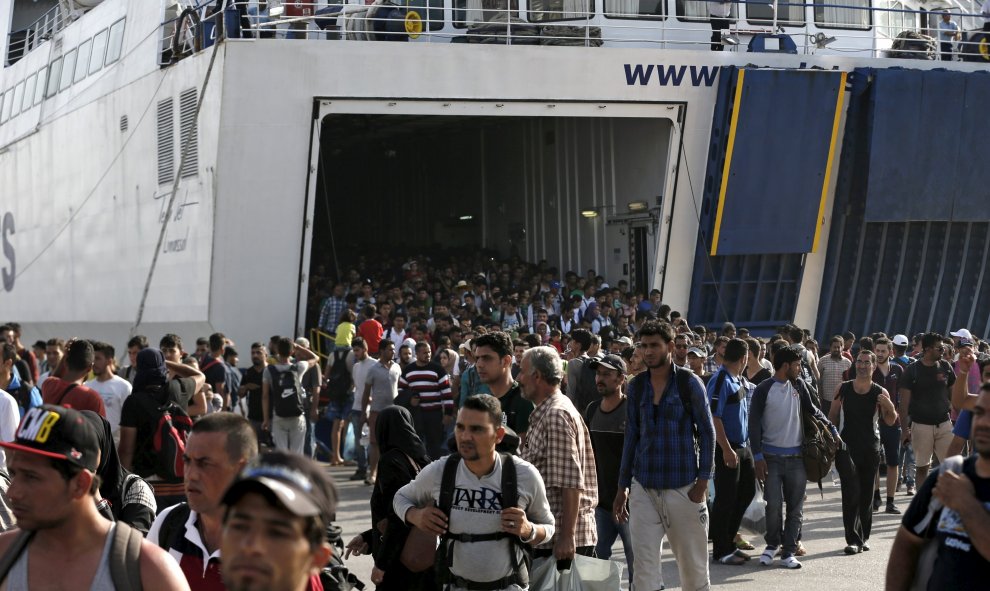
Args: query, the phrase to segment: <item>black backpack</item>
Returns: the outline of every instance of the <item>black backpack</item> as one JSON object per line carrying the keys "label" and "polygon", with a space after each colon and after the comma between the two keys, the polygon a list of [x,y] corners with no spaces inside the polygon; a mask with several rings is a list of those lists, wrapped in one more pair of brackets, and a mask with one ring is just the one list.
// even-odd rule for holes
{"label": "black backpack", "polygon": [[192,420],[185,410],[169,397],[163,404],[154,407],[151,421],[154,426],[150,443],[155,457],[155,474],[168,482],[181,482],[184,476],[184,453],[187,440],[192,428]]}
{"label": "black backpack", "polygon": [[304,399],[301,385],[296,374],[292,369],[280,370],[273,365],[269,365],[267,369],[270,373],[270,397],[274,398],[274,411],[276,417],[291,418],[301,416],[304,410]]}
{"label": "black backpack", "polygon": [[[531,550],[528,544],[524,544],[517,536],[501,531],[485,534],[471,534],[453,533],[448,530],[440,539],[440,543],[437,549],[435,566],[438,583],[442,586],[449,584],[467,588],[479,588],[478,584],[454,576],[450,571],[453,561],[453,543],[468,543],[499,540],[509,538],[511,542],[511,550],[512,574],[498,581],[485,582],[486,588],[501,589],[514,584],[524,588],[529,586],[529,571],[532,560]],[[445,462],[442,476],[438,507],[449,519],[452,506],[457,470],[462,457],[455,453],[448,456]],[[502,508],[514,507],[518,505],[518,482],[515,462],[510,454],[500,452],[502,465],[501,484]],[[516,549],[521,547],[523,557],[521,562]]]}
{"label": "black backpack", "polygon": [[346,360],[348,351],[333,351],[333,361],[327,379],[327,387],[322,391],[326,392],[326,396],[321,396],[320,404],[324,405],[334,401],[338,403],[346,401],[353,385],[351,374],[347,367]]}
{"label": "black backpack", "polygon": [[[816,417],[811,408],[805,408],[806,404],[802,398],[802,416],[804,436],[802,443],[802,457],[806,472],[807,481],[817,483],[823,497],[822,481],[831,470],[838,448],[837,442],[831,431],[829,424]],[[800,389],[802,380],[795,386]]]}

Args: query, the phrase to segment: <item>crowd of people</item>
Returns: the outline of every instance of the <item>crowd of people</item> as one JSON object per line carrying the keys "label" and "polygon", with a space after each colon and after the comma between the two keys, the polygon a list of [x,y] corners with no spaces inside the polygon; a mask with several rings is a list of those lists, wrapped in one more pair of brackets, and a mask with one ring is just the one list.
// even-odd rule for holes
{"label": "crowd of people", "polygon": [[[664,589],[660,556],[668,543],[684,589],[708,589],[711,563],[801,569],[803,512],[809,478],[808,441],[830,443],[835,467],[819,476],[841,487],[845,555],[869,551],[873,516],[878,510],[903,515],[888,567],[888,589],[910,589],[925,544],[938,545],[927,588],[977,589],[988,571],[987,510],[990,494],[990,367],[986,345],[964,328],[948,334],[836,335],[822,350],[808,332],[790,324],[764,339],[728,322],[714,330],[690,325],[655,291],[640,294],[621,281],[614,288],[595,272],[560,274],[545,263],[499,262],[480,252],[463,259],[361,259],[339,282],[315,276],[320,343],[280,336],[250,344],[250,366],[241,369],[235,344],[218,332],[187,348],[178,335],[130,339],[122,368],[111,344],[81,339],[51,339],[25,348],[18,324],[0,326],[0,461],[0,569],[13,589],[39,588],[70,572],[97,588],[129,588],[126,577],[155,589],[346,589],[345,557],[372,554],[371,582],[379,589],[527,589],[534,561],[551,560],[562,570],[579,558],[608,559],[620,539],[633,590]],[[370,486],[368,530],[336,548],[333,530],[335,490],[317,456],[336,466],[353,465],[352,479]],[[760,486],[766,500],[766,532],[763,552],[741,534],[742,520]],[[62,564],[59,572],[28,568],[28,558]]]}

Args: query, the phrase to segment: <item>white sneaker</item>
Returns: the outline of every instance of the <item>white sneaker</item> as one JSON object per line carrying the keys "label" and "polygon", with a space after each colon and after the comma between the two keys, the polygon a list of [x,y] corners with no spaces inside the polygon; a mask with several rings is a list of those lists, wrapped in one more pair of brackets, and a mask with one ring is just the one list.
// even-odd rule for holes
{"label": "white sneaker", "polygon": [[774,561],[775,554],[778,548],[770,546],[767,546],[766,548],[759,558],[759,562],[761,566],[770,566]]}
{"label": "white sneaker", "polygon": [[789,569],[799,569],[803,566],[794,555],[789,555],[782,558],[781,561],[782,566]]}

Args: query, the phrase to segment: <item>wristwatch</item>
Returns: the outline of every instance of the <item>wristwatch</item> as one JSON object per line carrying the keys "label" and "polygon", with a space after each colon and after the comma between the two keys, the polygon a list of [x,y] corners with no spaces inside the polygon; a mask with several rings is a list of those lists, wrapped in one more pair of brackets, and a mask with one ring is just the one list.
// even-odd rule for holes
{"label": "wristwatch", "polygon": [[537,526],[531,523],[532,527],[531,533],[529,537],[525,539],[520,538],[522,542],[528,544],[535,540],[537,535]]}

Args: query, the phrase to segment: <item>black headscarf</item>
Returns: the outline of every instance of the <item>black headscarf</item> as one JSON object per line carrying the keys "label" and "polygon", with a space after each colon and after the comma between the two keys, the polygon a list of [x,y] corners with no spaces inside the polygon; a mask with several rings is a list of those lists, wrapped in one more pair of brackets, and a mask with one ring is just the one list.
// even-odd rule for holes
{"label": "black headscarf", "polygon": [[136,371],[133,383],[133,392],[139,392],[163,386],[167,383],[167,371],[164,357],[160,350],[148,347],[138,352],[136,359]]}
{"label": "black headscarf", "polygon": [[121,465],[113,438],[111,425],[107,420],[95,412],[84,409],[81,413],[90,424],[97,435],[100,446],[100,459],[97,471],[102,480],[100,488],[101,496],[110,502],[112,512],[116,518],[123,505],[124,483],[128,473]]}
{"label": "black headscarf", "polygon": [[422,467],[426,466],[431,461],[421,438],[416,432],[410,412],[406,408],[398,406],[389,406],[378,414],[375,431],[376,438],[382,454],[392,449],[396,449],[406,454]]}

